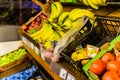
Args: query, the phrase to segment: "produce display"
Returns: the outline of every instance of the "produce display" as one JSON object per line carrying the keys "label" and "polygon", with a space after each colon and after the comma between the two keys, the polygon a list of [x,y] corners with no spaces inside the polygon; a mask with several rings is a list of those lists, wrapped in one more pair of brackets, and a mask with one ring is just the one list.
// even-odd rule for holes
{"label": "produce display", "polygon": [[2,56],[0,56],[0,67],[1,67],[14,61],[19,59],[23,57],[23,55],[27,54],[26,50],[23,48],[19,48],[19,49],[9,53]]}
{"label": "produce display", "polygon": [[[62,4],[59,2],[53,2],[49,3],[51,4],[51,14],[46,16],[44,13],[41,14],[33,20],[33,22],[26,26],[25,23],[23,26],[22,24],[22,29],[29,33],[30,37],[34,40],[42,44],[46,50],[50,50],[54,48],[55,44],[54,43],[58,42],[64,34],[68,31],[73,27],[77,25],[81,22],[83,17],[86,16],[89,18],[91,23],[93,24],[93,23],[95,19],[94,13],[92,11],[85,9],[76,8],[68,12],[69,11],[64,11]],[[37,27],[41,27],[40,28],[39,30],[34,29]],[[88,29],[86,28],[85,28],[86,30]],[[97,24],[96,22],[96,24],[95,27]]]}

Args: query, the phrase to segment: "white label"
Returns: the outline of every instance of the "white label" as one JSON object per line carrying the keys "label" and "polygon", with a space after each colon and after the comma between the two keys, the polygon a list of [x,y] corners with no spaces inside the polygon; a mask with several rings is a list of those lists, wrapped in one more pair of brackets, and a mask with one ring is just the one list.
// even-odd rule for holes
{"label": "white label", "polygon": [[41,53],[41,57],[44,61],[45,59],[45,58],[44,54]]}
{"label": "white label", "polygon": [[67,73],[68,72],[64,69],[62,68],[61,67],[59,76],[64,79],[66,79]]}
{"label": "white label", "polygon": [[34,49],[35,45],[34,47],[33,43],[31,43],[31,47],[34,51]]}
{"label": "white label", "polygon": [[22,36],[22,39],[25,44],[27,42],[25,37]]}
{"label": "white label", "polygon": [[75,76],[74,78],[69,72],[66,80],[75,80]]}
{"label": "white label", "polygon": [[39,56],[39,51],[37,47],[35,47],[35,51],[37,55],[38,54]]}
{"label": "white label", "polygon": [[31,42],[27,39],[26,38],[27,44],[30,48],[31,46]]}

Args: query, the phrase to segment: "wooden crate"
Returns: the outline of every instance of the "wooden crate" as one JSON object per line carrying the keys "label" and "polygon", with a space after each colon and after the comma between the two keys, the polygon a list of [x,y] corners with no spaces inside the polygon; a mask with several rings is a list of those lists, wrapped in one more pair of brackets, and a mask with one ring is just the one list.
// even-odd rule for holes
{"label": "wooden crate", "polygon": [[[5,71],[20,64],[26,61],[27,60],[29,60],[28,56],[26,55],[28,54],[26,54],[21,57],[21,58],[9,63],[4,65],[5,66],[0,66],[0,73]],[[3,54],[3,56],[4,56],[4,55]]]}

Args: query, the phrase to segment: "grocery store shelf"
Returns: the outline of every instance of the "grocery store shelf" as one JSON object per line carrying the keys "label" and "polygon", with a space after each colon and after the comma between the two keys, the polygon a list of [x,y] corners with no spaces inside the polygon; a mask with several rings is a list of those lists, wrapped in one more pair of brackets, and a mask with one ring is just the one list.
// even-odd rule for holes
{"label": "grocery store shelf", "polygon": [[37,55],[35,51],[28,46],[27,44],[23,43],[23,45],[27,50],[30,54],[32,56],[33,56],[34,59],[47,71],[54,79],[55,80],[62,80],[56,73],[51,70],[53,69],[51,69],[49,64],[40,57],[40,55]]}
{"label": "grocery store shelf", "polygon": [[84,74],[83,72],[80,72],[77,70],[71,65],[67,63],[63,62],[57,62],[57,63],[52,61],[50,65],[52,70],[64,80],[88,80],[88,79]]}

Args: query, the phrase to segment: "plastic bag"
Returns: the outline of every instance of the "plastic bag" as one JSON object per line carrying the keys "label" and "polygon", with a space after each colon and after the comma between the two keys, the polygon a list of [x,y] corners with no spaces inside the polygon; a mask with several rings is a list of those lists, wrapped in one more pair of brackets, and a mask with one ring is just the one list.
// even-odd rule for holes
{"label": "plastic bag", "polygon": [[74,40],[74,38],[81,29],[83,26],[84,28],[85,23],[89,20],[87,19],[89,18],[83,17],[80,22],[80,23],[75,26],[74,26],[67,32],[66,32],[60,40],[61,41],[58,41],[53,51],[53,57],[50,59],[55,62],[59,61],[60,54],[65,48],[66,47],[67,47],[69,43],[71,43],[72,40]]}

